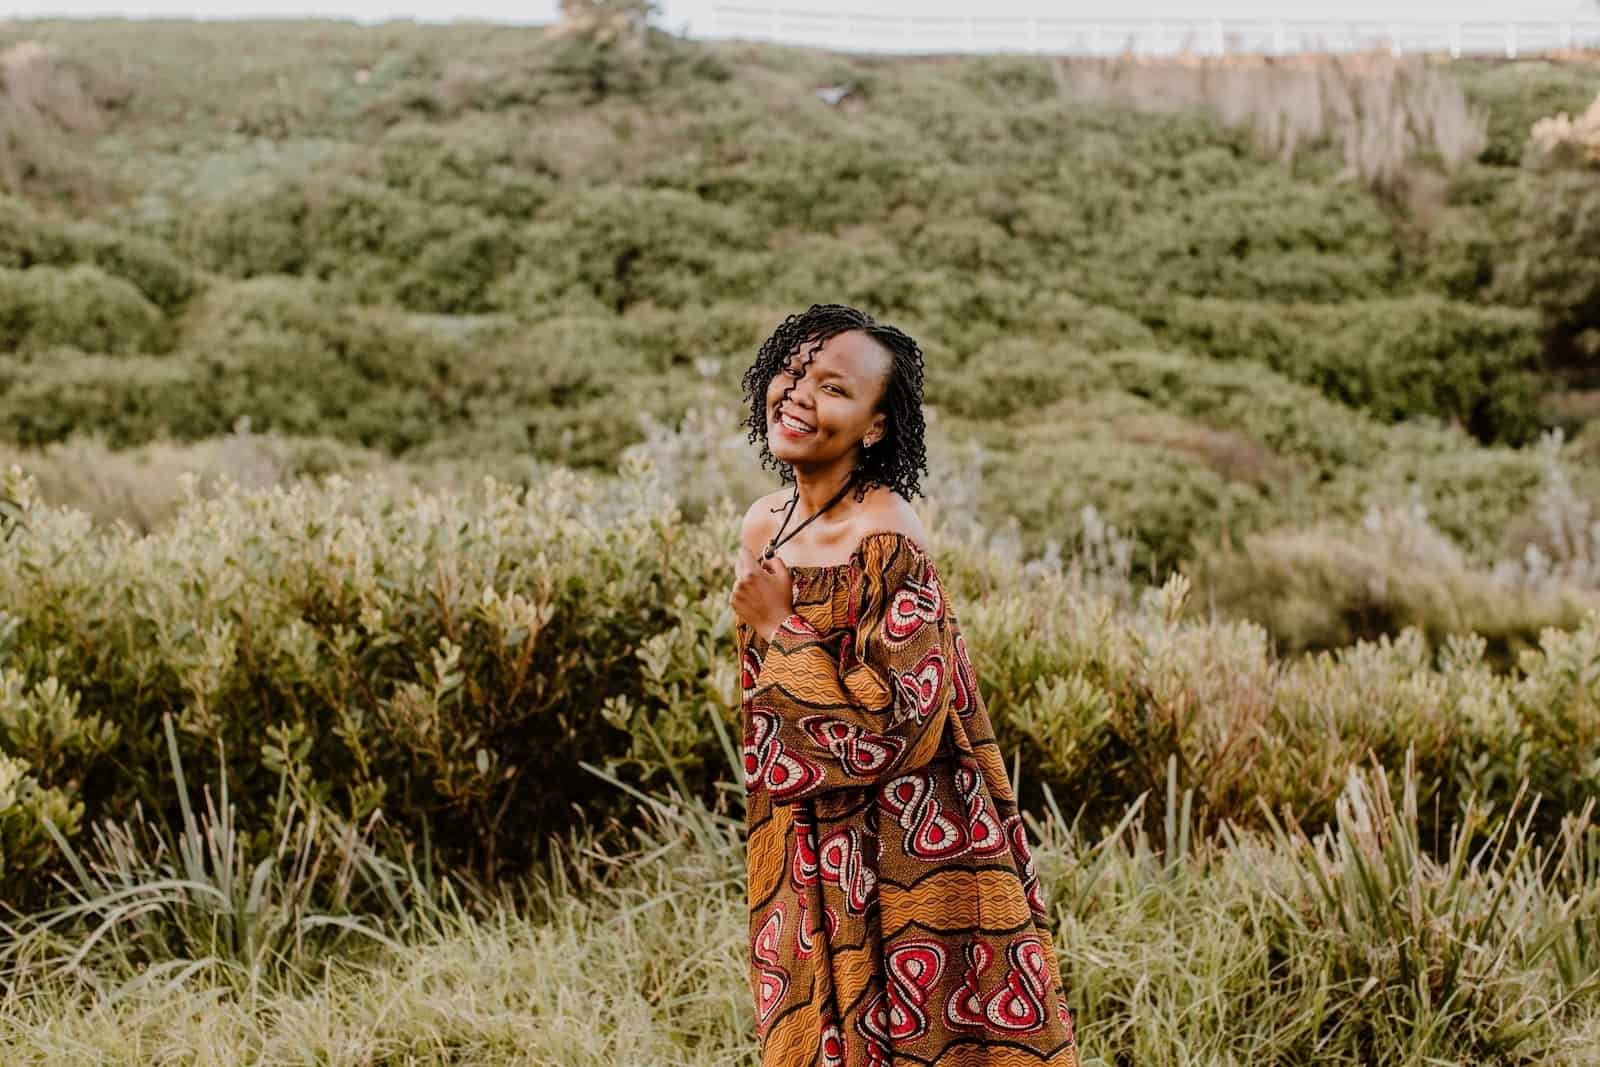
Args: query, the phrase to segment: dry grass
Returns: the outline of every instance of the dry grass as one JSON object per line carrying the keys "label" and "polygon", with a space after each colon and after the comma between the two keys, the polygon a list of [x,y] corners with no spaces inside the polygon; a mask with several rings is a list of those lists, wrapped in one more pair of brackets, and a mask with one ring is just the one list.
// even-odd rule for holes
{"label": "dry grass", "polygon": [[1194,455],[1224,478],[1262,489],[1285,486],[1294,480],[1301,467],[1265,445],[1237,432],[1212,427],[1176,416],[1163,413],[1125,417],[1114,424],[1117,435],[1126,441],[1158,445]]}
{"label": "dry grass", "polygon": [[0,189],[15,191],[41,184],[80,197],[93,180],[71,150],[70,135],[98,133],[105,127],[107,112],[126,101],[133,91],[130,83],[110,73],[66,60],[56,48],[28,39],[0,51]]}
{"label": "dry grass", "polygon": [[0,468],[16,464],[38,479],[42,497],[53,504],[80,509],[102,524],[123,520],[142,534],[158,528],[174,515],[185,501],[181,475],[191,473],[198,478],[197,488],[205,495],[214,494],[226,479],[243,487],[258,488],[276,484],[284,478],[289,461],[287,448],[274,439],[250,433],[247,419],[234,433],[215,440],[184,444],[161,442],[126,450],[112,450],[99,437],[82,437],[34,451],[0,443]]}
{"label": "dry grass", "polygon": [[1565,112],[1539,120],[1532,128],[1531,136],[1534,143],[1545,153],[1561,150],[1573,153],[1591,162],[1600,163],[1600,95],[1583,114],[1574,119]]}
{"label": "dry grass", "polygon": [[[1165,793],[1166,847],[1144,833],[1137,808],[1162,806],[1159,795],[1135,805],[1117,826],[1094,832],[1055,813],[1029,826],[1086,1064],[1511,1062],[1590,1065],[1597,1022],[1592,908],[1596,899],[1592,813],[1574,813],[1559,840],[1536,848],[1518,822],[1530,805],[1523,799],[1506,811],[1471,808],[1437,860],[1424,850],[1417,823],[1420,784],[1409,766],[1394,774],[1354,770],[1341,788],[1339,825],[1311,838],[1294,826],[1207,841],[1191,831],[1192,791]],[[748,950],[742,826],[730,815],[673,797],[644,799],[622,855],[576,834],[521,908],[430,916],[433,932],[364,965],[331,959],[312,982],[245,994],[182,960],[138,974],[109,974],[99,991],[61,979],[0,988],[0,1036],[12,1064],[240,1063],[665,1065],[707,1067],[751,1063],[756,1043],[745,959]]]}
{"label": "dry grass", "polygon": [[1214,111],[1226,124],[1249,131],[1263,151],[1289,162],[1306,149],[1327,146],[1338,148],[1346,164],[1346,175],[1390,195],[1404,190],[1413,157],[1430,152],[1448,169],[1476,158],[1487,143],[1487,115],[1470,105],[1458,85],[1430,68],[1421,57],[1396,58],[1383,53],[1294,57],[1167,58],[1123,56],[1110,59],[1062,58],[1053,61],[1058,86],[1064,96],[1111,101],[1143,110],[1162,111],[1202,107]]}

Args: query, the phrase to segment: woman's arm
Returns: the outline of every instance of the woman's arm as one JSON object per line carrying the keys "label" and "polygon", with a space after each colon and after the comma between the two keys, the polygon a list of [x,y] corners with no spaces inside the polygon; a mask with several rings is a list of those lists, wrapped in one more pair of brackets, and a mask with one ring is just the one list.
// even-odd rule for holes
{"label": "woman's arm", "polygon": [[742,682],[747,715],[744,748],[747,789],[766,790],[775,801],[790,801],[830,790],[877,785],[896,772],[924,765],[937,750],[948,709],[952,670],[943,591],[929,557],[902,533],[878,532],[864,538],[848,565],[850,620],[842,632],[820,635],[799,613],[791,614],[773,633],[763,658],[746,648]]}

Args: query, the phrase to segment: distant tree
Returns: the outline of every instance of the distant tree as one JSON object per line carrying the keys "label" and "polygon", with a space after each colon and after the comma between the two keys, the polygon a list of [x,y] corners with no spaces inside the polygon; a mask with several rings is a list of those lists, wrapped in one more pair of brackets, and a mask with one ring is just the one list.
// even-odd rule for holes
{"label": "distant tree", "polygon": [[561,0],[557,32],[581,36],[598,45],[610,46],[643,43],[649,20],[660,11],[654,0]]}

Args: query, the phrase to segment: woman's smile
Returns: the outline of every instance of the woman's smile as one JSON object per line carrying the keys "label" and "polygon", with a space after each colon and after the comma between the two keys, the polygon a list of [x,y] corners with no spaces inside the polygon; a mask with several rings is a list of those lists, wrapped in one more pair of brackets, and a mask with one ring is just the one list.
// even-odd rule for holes
{"label": "woman's smile", "polygon": [[786,436],[796,439],[804,439],[815,433],[815,426],[810,422],[784,411],[774,423]]}

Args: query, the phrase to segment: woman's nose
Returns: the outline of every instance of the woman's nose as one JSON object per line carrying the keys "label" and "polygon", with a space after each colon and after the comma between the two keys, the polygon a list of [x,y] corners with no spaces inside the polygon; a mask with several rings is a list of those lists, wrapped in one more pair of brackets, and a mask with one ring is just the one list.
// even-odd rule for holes
{"label": "woman's nose", "polygon": [[812,387],[807,379],[803,378],[795,382],[788,394],[788,401],[798,406],[808,408],[813,407]]}

